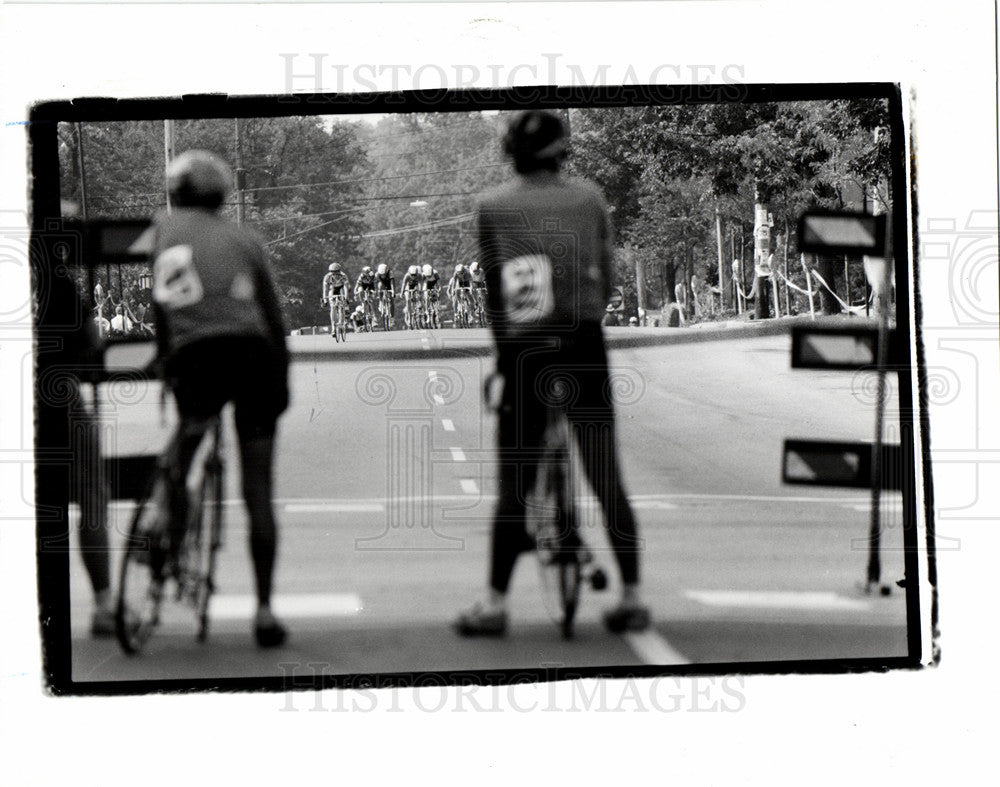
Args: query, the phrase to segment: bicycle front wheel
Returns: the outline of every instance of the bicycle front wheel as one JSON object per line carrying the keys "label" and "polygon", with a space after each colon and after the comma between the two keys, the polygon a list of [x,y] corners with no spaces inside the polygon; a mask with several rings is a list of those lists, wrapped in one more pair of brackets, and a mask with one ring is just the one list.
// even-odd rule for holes
{"label": "bicycle front wheel", "polygon": [[190,556],[193,562],[192,566],[191,587],[196,614],[198,642],[206,641],[209,625],[209,604],[211,596],[215,592],[214,575],[217,552],[221,544],[222,516],[222,473],[221,462],[207,463],[201,483],[195,509],[200,520],[190,530],[192,537]]}
{"label": "bicycle front wheel", "polygon": [[145,644],[158,624],[164,593],[166,562],[169,549],[167,531],[169,482],[166,474],[162,469],[157,472],[146,496],[139,500],[130,527],[121,567],[115,618],[116,635],[124,651],[131,655],[137,654]]}

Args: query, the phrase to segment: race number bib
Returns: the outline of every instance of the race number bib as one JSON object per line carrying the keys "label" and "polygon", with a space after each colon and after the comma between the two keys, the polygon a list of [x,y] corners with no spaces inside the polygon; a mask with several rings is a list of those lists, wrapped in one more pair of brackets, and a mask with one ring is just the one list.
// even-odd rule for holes
{"label": "race number bib", "polygon": [[552,314],[554,308],[552,263],[546,255],[527,255],[505,261],[501,268],[501,291],[508,321],[516,325],[528,325],[536,323]]}
{"label": "race number bib", "polygon": [[169,248],[160,253],[155,260],[153,270],[154,282],[152,299],[166,309],[177,309],[193,305],[201,301],[204,294],[203,286],[193,262],[193,248],[187,245],[177,245]]}

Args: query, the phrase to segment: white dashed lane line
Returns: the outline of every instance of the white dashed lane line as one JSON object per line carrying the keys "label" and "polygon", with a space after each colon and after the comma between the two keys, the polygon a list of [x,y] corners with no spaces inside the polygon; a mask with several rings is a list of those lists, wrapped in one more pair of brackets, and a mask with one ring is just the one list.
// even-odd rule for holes
{"label": "white dashed lane line", "polygon": [[[272,603],[275,614],[282,618],[315,618],[355,616],[363,610],[361,599],[356,593],[304,593],[300,594],[275,594]],[[211,597],[209,614],[213,620],[233,620],[250,618],[256,610],[256,600],[254,596],[248,595],[215,595]]]}
{"label": "white dashed lane line", "polygon": [[798,591],[702,590],[686,590],[685,596],[707,606],[735,608],[755,608],[821,610],[855,610],[862,611],[870,609],[871,605],[868,600],[847,598],[834,592]]}
{"label": "white dashed lane line", "polygon": [[642,632],[627,632],[621,636],[634,653],[644,664],[653,665],[681,665],[691,663],[688,659],[674,649],[668,641],[654,629],[652,628]]}
{"label": "white dashed lane line", "polygon": [[455,427],[453,421],[449,419],[442,419],[442,425],[445,431],[450,432],[455,432]]}
{"label": "white dashed lane line", "polygon": [[463,492],[469,495],[478,495],[479,489],[477,482],[473,479],[469,478],[461,478],[460,482]]}

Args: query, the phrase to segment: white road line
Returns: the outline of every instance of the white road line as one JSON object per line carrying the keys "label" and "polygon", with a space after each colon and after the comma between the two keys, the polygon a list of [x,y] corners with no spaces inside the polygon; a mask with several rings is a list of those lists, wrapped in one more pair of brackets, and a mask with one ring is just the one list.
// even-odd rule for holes
{"label": "white road line", "polygon": [[[881,501],[880,510],[887,511],[901,511],[902,507],[902,501]],[[847,505],[845,507],[858,512],[869,512],[871,509],[871,503],[866,504],[861,504]]]}
{"label": "white road line", "polygon": [[445,431],[451,432],[455,432],[455,427],[453,421],[449,419],[442,419],[442,425]]}
{"label": "white road line", "polygon": [[[869,504],[856,499],[834,498],[797,498],[694,494],[677,493],[673,494],[657,494],[629,495],[633,507],[654,510],[681,507],[688,501],[716,501],[727,504],[734,501],[755,502],[834,504],[841,506],[856,505],[865,511],[869,510]],[[297,504],[308,505],[367,505],[380,506],[385,504],[386,496],[370,496],[363,498],[280,498],[274,500],[275,505],[284,506]],[[109,503],[110,508],[131,510],[134,506],[134,500],[114,500]],[[432,494],[431,499],[437,501],[464,500],[466,496]],[[393,497],[395,502],[423,502],[427,500],[427,496]],[[227,507],[244,506],[241,497],[226,498],[223,502]],[[461,448],[451,448],[453,458],[457,461],[465,461],[466,457]],[[73,504],[74,511],[77,506]]]}
{"label": "white road line", "polygon": [[657,494],[649,494],[629,495],[629,499],[633,502],[644,500],[693,500],[755,502],[794,503],[796,504],[805,503],[848,505],[862,503],[863,499],[857,497],[843,498],[817,497],[798,497],[722,494],[706,493],[661,493]]}
{"label": "white road line", "polygon": [[739,607],[785,609],[869,610],[870,605],[869,601],[844,597],[834,592],[760,591],[706,590],[689,590],[684,592],[687,597],[706,605],[716,607]]}
{"label": "white road line", "polygon": [[[335,617],[355,616],[364,609],[360,598],[356,593],[309,593],[299,594],[275,595],[271,602],[276,616],[280,618]],[[211,598],[209,613],[211,619],[218,620],[246,619],[251,617],[257,608],[255,596],[249,595],[216,595]]]}
{"label": "white road line", "polygon": [[[432,399],[434,404],[440,406],[445,404],[443,397],[437,393],[432,393]],[[432,370],[428,372],[428,378],[432,385],[436,383],[438,378],[436,371]],[[427,339],[423,339],[422,341],[427,341]],[[425,349],[429,349],[426,346]]]}
{"label": "white road line", "polygon": [[479,488],[477,483],[474,479],[464,478],[459,481],[464,493],[471,495],[477,495],[479,492]]}
{"label": "white road line", "polygon": [[284,512],[289,514],[298,513],[346,512],[363,513],[379,513],[384,511],[384,505],[377,503],[356,503],[334,502],[318,502],[314,503],[289,503],[284,506]]}
{"label": "white road line", "polygon": [[466,461],[466,457],[462,448],[458,447],[449,447],[453,460],[457,462],[462,462]]}
{"label": "white road line", "polygon": [[652,628],[642,632],[626,632],[623,637],[631,649],[643,663],[653,665],[678,665],[689,664],[690,660],[683,656],[671,646],[669,642]]}

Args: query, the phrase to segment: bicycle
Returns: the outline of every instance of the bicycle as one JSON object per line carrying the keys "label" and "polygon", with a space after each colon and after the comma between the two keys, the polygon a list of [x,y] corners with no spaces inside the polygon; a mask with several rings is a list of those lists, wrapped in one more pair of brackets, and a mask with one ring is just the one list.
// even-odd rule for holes
{"label": "bicycle", "polygon": [[455,323],[456,327],[468,328],[471,327],[471,287],[460,286],[456,288],[454,299]]}
{"label": "bicycle", "polygon": [[392,311],[392,293],[388,290],[380,290],[379,294],[378,303],[379,322],[383,331],[390,331],[390,322]]}
{"label": "bicycle", "polygon": [[[535,546],[534,552],[538,563],[545,607],[565,639],[572,639],[582,586],[586,583],[595,591],[603,591],[608,585],[607,575],[596,562],[593,553],[584,540],[579,529],[574,482],[575,457],[569,422],[563,410],[555,405],[550,405],[547,412],[547,423],[543,435],[534,483],[526,496],[526,529]],[[487,403],[495,410],[499,407],[499,396],[491,396],[501,376],[496,372],[487,379],[485,386]]]}
{"label": "bicycle", "polygon": [[407,328],[414,331],[418,328],[419,310],[419,304],[416,290],[407,288],[404,292],[404,322]]}
{"label": "bicycle", "polygon": [[365,331],[371,333],[374,329],[374,324],[375,318],[374,311],[374,307],[370,290],[362,289],[360,292],[360,301],[364,309],[364,323]]}
{"label": "bicycle", "polygon": [[329,296],[328,300],[330,307],[331,329],[331,334],[338,343],[342,341],[346,342],[346,327],[345,310],[346,298],[343,293],[334,293]]}
{"label": "bicycle", "polygon": [[436,289],[426,289],[424,292],[424,309],[427,316],[427,323],[429,328],[434,329],[438,329],[441,327],[438,306],[438,293]]}
{"label": "bicycle", "polygon": [[120,572],[115,618],[116,636],[124,651],[131,656],[139,653],[161,620],[162,603],[171,596],[176,603],[194,607],[197,641],[205,642],[209,626],[209,601],[216,588],[214,577],[218,550],[223,544],[222,498],[224,465],[221,454],[221,414],[206,421],[203,439],[204,458],[192,468],[200,471],[183,529],[175,532],[170,523],[169,502],[171,489],[187,481],[179,478],[176,470],[181,433],[179,426],[158,461],[156,469],[132,516]]}
{"label": "bicycle", "polygon": [[478,322],[479,327],[486,327],[487,323],[485,315],[485,288],[477,286],[473,291],[473,308],[475,320]]}

